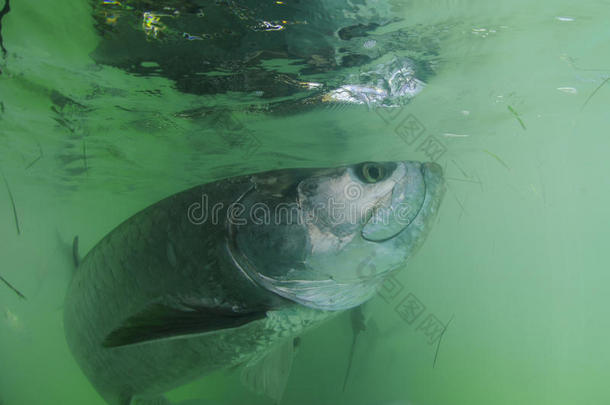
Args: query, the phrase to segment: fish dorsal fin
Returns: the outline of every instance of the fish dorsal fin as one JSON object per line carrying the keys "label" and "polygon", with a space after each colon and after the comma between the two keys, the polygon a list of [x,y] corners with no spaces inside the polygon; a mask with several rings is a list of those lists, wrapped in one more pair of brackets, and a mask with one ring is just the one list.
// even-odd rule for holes
{"label": "fish dorsal fin", "polygon": [[242,310],[226,306],[220,306],[197,299],[185,299],[171,297],[148,305],[141,311],[125,320],[116,328],[108,334],[102,343],[103,347],[117,347],[163,339],[182,337],[238,327],[266,316],[266,308]]}
{"label": "fish dorsal fin", "polygon": [[243,367],[241,374],[241,380],[244,385],[258,394],[263,394],[274,400],[274,404],[279,404],[284,393],[289,377],[293,361],[295,346],[292,338],[288,338],[276,346],[261,358]]}

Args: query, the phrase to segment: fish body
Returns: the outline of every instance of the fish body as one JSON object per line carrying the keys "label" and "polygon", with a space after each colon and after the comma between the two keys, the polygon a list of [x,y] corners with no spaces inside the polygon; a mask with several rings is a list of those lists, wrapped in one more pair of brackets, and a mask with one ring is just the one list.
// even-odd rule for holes
{"label": "fish body", "polygon": [[[236,177],[198,186],[171,196],[144,209],[115,228],[83,258],[68,289],[64,309],[64,324],[67,342],[77,362],[102,397],[112,405],[165,403],[163,393],[212,371],[242,365],[250,385],[279,400],[283,389],[269,385],[285,385],[290,362],[282,360],[292,354],[294,337],[349,308],[355,307],[370,298],[389,273],[402,265],[422,241],[439,206],[444,188],[439,165],[414,162],[365,163],[326,169],[290,169]],[[282,370],[272,378],[260,378],[254,367],[258,364],[273,365]],[[364,274],[359,262],[374,257],[375,269]],[[404,205],[412,208],[399,217],[397,211]],[[326,203],[333,206],[335,211],[319,208]]]}

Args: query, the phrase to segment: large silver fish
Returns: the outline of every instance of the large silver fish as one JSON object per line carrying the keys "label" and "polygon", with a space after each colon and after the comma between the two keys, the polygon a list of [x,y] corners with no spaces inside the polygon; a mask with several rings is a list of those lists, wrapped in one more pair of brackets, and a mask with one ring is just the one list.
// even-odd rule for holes
{"label": "large silver fish", "polygon": [[403,265],[422,242],[433,221],[445,189],[440,166],[434,163],[402,162],[364,163],[334,168],[278,170],[215,181],[175,194],[137,213],[110,232],[82,259],[67,293],[64,316],[66,339],[76,360],[101,396],[111,405],[167,404],[163,393],[214,370],[243,365],[242,378],[249,386],[277,400],[281,398],[290,368],[294,337],[323,321],[372,297],[387,275]]}

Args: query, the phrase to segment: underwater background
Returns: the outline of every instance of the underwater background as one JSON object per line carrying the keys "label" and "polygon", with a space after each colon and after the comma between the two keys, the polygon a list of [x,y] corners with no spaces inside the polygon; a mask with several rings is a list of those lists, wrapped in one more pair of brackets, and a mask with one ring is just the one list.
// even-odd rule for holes
{"label": "underwater background", "polygon": [[[610,396],[610,363],[608,303],[610,284],[608,249],[610,174],[610,86],[604,86],[610,74],[610,2],[448,0],[377,2],[396,18],[392,30],[405,30],[419,47],[430,47],[424,89],[407,104],[388,110],[361,106],[319,107],[288,114],[262,114],[240,109],[244,99],[232,93],[202,95],[181,91],[173,80],[163,75],[134,72],[94,62],[91,55],[102,41],[90,1],[13,0],[0,30],[7,53],[0,66],[0,169],[4,178],[0,188],[0,275],[21,291],[27,300],[0,284],[0,404],[104,404],[67,350],[62,323],[62,301],[71,273],[71,241],[78,234],[82,254],[124,219],[157,200],[192,186],[225,177],[277,168],[333,166],[363,161],[433,160],[444,167],[448,188],[436,225],[416,257],[365,308],[367,327],[358,340],[346,389],[342,389],[352,338],[348,313],[303,336],[282,404],[432,405],[475,404],[605,404]],[[236,373],[218,372],[169,393],[171,400],[203,398],[211,404],[270,404],[269,400],[242,387]],[[202,106],[230,111],[220,122],[195,119],[180,113]],[[271,70],[291,69],[280,61]]]}

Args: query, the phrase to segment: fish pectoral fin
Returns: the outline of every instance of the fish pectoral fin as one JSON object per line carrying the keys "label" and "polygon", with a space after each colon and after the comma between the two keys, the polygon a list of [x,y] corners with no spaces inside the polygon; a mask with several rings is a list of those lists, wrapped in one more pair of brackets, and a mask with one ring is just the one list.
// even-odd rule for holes
{"label": "fish pectoral fin", "polygon": [[234,310],[230,307],[209,305],[197,300],[167,299],[151,304],[135,315],[126,319],[121,325],[108,334],[101,345],[110,348],[142,343],[156,340],[182,337],[238,327],[266,317],[266,308],[251,309],[247,311]]}
{"label": "fish pectoral fin", "polygon": [[288,338],[275,347],[262,358],[246,365],[242,370],[241,375],[241,380],[244,385],[258,394],[263,394],[274,400],[277,405],[280,402],[285,390],[289,377],[292,365],[295,348],[292,338]]}

